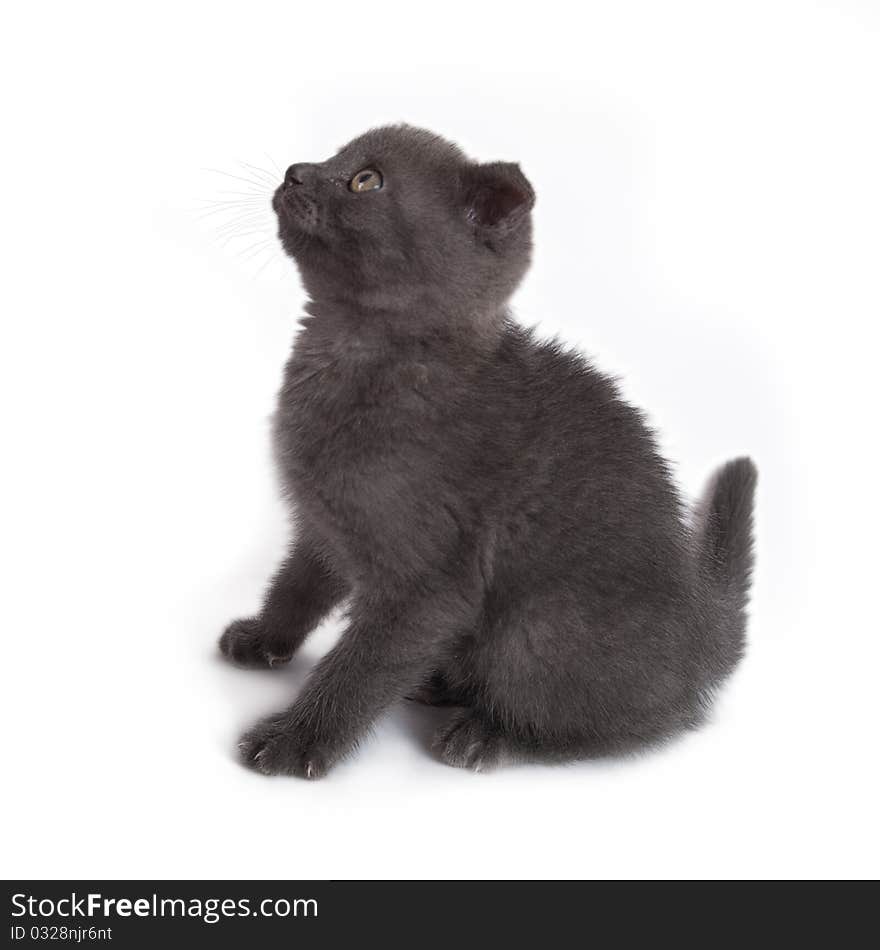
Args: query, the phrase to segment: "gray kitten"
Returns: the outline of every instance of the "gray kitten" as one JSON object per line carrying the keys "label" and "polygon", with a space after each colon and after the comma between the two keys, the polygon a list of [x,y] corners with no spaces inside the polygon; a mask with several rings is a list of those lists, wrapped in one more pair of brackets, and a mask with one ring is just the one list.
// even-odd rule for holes
{"label": "gray kitten", "polygon": [[243,762],[264,773],[319,777],[354,748],[385,709],[405,697],[458,707],[434,741],[441,760],[478,770],[512,758],[567,760],[630,751],[699,724],[713,692],[742,657],[752,551],[751,525],[756,469],[748,458],[729,462],[716,475],[693,527],[640,413],[622,400],[613,383],[578,354],[537,339],[511,321],[505,306],[530,264],[533,189],[516,164],[472,162],[455,146],[426,131],[398,126],[369,131],[323,163],[292,165],[273,198],[281,242],[297,263],[311,301],[285,372],[274,428],[278,469],[295,517],[295,540],[269,587],[260,615],[231,624],[219,642],[226,657],[248,666],[273,666],[288,661],[312,629],[340,600],[349,600],[347,629],[290,708],[257,724],[240,743]]}

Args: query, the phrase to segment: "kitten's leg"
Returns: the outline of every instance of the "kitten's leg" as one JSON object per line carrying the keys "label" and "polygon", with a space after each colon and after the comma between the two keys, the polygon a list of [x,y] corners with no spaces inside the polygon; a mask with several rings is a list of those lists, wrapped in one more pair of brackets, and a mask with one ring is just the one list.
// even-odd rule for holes
{"label": "kitten's leg", "polygon": [[272,667],[288,662],[308,634],[345,594],[344,584],[317,558],[304,540],[299,540],[278,569],[265,595],[262,609],[257,616],[238,620],[229,625],[221,637],[219,645],[223,655],[237,664],[254,667]]}
{"label": "kitten's leg", "polygon": [[434,671],[427,679],[404,697],[410,701],[431,706],[468,706],[468,700],[465,694],[452,686],[447,677],[442,671]]}
{"label": "kitten's leg", "polygon": [[240,745],[241,758],[248,766],[267,774],[288,774],[317,779],[356,745],[382,711],[424,681],[436,666],[439,653],[463,625],[474,622],[474,610],[459,594],[434,594],[422,596],[413,603],[387,602],[362,603],[354,605],[350,625],[337,645],[316,668],[299,699],[287,710],[260,722],[245,735]]}

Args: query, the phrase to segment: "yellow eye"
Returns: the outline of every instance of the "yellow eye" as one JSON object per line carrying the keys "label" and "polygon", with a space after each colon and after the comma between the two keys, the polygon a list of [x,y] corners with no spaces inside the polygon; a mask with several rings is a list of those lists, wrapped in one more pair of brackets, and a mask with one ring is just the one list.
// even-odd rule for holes
{"label": "yellow eye", "polygon": [[366,192],[380,189],[383,184],[383,179],[381,175],[377,170],[371,169],[363,169],[352,178],[349,184],[350,190],[354,192]]}

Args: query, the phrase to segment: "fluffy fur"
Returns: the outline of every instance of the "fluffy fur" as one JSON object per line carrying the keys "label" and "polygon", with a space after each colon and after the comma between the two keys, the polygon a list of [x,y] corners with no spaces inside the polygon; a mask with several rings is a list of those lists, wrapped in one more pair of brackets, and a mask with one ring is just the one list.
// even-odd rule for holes
{"label": "fluffy fur", "polygon": [[[290,708],[257,724],[240,743],[242,761],[264,773],[319,777],[353,748],[383,710],[406,697],[458,707],[434,741],[438,756],[450,765],[481,769],[511,758],[563,760],[626,752],[700,723],[709,697],[742,656],[752,548],[751,523],[756,470],[747,458],[728,463],[715,477],[694,524],[687,523],[681,501],[640,413],[621,399],[613,383],[577,353],[538,339],[512,322],[504,307],[530,264],[532,188],[516,164],[476,164],[439,136],[403,125],[370,131],[321,164],[293,165],[273,198],[282,244],[297,263],[311,300],[285,374],[273,430],[278,470],[294,514],[294,539],[257,616],[233,623],[220,638],[223,654],[240,665],[273,666],[287,661],[330,608],[347,599],[348,627]],[[358,194],[348,184],[365,167],[381,173],[382,188]]]}

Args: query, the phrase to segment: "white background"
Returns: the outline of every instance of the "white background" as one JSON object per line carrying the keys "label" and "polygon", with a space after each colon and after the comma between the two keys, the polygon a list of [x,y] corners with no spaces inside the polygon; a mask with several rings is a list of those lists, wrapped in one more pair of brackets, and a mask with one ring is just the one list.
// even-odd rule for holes
{"label": "white background", "polygon": [[[870,876],[878,869],[876,433],[880,234],[880,16],[871,2],[461,3],[284,3],[22,3],[6,13],[2,38],[2,433],[4,824],[1,872],[12,877],[343,877]],[[519,318],[585,349],[648,411],[689,497],[697,494],[716,463],[749,452],[759,464],[758,562],[748,656],[703,732],[635,761],[471,774],[437,764],[424,748],[438,715],[414,708],[393,710],[357,756],[319,783],[259,777],[234,762],[234,740],[257,716],[286,705],[339,627],[328,622],[289,671],[264,675],[224,666],[214,642],[228,620],[252,611],[284,543],[285,525],[270,466],[267,419],[304,298],[294,268],[275,251],[262,183],[257,205],[217,205],[254,191],[249,170],[323,158],[368,126],[402,119],[446,134],[477,158],[519,160],[537,190],[535,266],[514,303]],[[260,212],[237,224],[237,209]]]}

